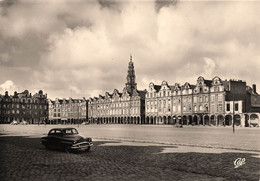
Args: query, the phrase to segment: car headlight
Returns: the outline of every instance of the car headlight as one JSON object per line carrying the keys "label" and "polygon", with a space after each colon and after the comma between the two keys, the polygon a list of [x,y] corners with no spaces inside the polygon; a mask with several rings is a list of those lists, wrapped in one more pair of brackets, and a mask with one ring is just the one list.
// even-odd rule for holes
{"label": "car headlight", "polygon": [[92,138],[86,138],[86,141],[91,142],[92,142]]}

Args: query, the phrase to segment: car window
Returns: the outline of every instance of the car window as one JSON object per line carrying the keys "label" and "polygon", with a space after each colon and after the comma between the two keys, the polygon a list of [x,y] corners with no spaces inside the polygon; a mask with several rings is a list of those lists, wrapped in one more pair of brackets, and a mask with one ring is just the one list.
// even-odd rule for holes
{"label": "car window", "polygon": [[77,130],[75,129],[65,129],[64,132],[66,134],[78,134]]}
{"label": "car window", "polygon": [[61,130],[57,129],[54,129],[50,131],[49,134],[50,135],[62,135],[62,134]]}
{"label": "car window", "polygon": [[72,130],[70,129],[66,129],[65,132],[65,134],[72,134]]}
{"label": "car window", "polygon": [[76,129],[72,129],[72,133],[74,134],[78,134],[78,131]]}
{"label": "car window", "polygon": [[56,130],[56,134],[59,135],[62,133],[61,130]]}
{"label": "car window", "polygon": [[51,130],[49,133],[49,135],[54,135],[55,134],[55,130]]}

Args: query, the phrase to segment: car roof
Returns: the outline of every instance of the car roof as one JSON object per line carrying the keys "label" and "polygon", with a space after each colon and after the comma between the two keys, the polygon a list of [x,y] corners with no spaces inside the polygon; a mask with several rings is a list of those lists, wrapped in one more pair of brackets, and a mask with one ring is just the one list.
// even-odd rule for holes
{"label": "car roof", "polygon": [[77,129],[75,128],[53,128],[50,130],[58,130],[56,129],[61,130],[74,129]]}

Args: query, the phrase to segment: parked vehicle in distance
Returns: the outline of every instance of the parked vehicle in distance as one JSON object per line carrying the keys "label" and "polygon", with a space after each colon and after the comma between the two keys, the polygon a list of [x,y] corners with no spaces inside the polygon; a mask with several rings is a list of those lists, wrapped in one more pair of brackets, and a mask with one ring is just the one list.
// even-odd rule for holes
{"label": "parked vehicle in distance", "polygon": [[22,121],[18,124],[23,125],[27,125],[29,123],[26,121]]}
{"label": "parked vehicle in distance", "polygon": [[69,153],[69,152],[76,151],[90,151],[91,147],[93,146],[92,139],[93,138],[85,138],[79,135],[78,131],[74,128],[54,128],[50,130],[47,136],[41,138],[41,143],[47,148],[56,149],[60,149],[64,150]]}
{"label": "parked vehicle in distance", "polygon": [[86,125],[90,123],[87,122],[82,122],[82,125]]}
{"label": "parked vehicle in distance", "polygon": [[14,125],[18,125],[18,122],[17,121],[13,121],[9,124]]}

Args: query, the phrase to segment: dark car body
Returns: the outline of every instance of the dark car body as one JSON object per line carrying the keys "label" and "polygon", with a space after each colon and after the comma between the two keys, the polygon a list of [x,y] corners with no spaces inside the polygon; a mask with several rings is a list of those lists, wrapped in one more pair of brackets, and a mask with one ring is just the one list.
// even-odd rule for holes
{"label": "dark car body", "polygon": [[93,147],[92,139],[90,138],[85,138],[79,135],[78,131],[74,128],[54,128],[50,130],[47,136],[41,138],[41,142],[46,148],[61,149],[65,150],[66,152],[77,151],[89,151],[91,147],[92,145]]}

